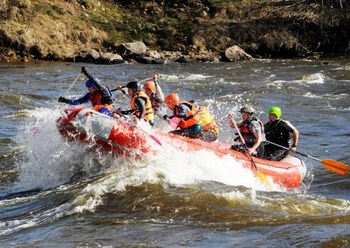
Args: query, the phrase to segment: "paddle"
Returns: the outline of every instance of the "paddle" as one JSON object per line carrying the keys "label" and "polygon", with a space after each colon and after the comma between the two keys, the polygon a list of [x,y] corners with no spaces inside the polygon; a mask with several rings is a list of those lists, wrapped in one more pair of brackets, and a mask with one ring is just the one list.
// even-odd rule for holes
{"label": "paddle", "polygon": [[[131,121],[124,115],[121,116],[130,124],[135,128],[139,128],[142,131],[147,135],[159,145],[162,147],[163,147],[162,143],[161,142],[158,138],[151,134],[146,130],[142,127],[140,125],[134,124],[135,123]],[[135,116],[134,116],[135,118],[137,117]]]}
{"label": "paddle", "polygon": [[[270,187],[269,183],[267,179],[266,175],[259,171],[255,163],[255,162],[252,157],[250,153],[249,155],[250,159],[256,171],[257,176],[261,182],[265,184],[266,186]],[[237,131],[242,142],[247,150],[248,150],[248,148],[236,123],[232,117],[232,121]]]}
{"label": "paddle", "polygon": [[64,96],[66,96],[71,89],[77,81],[78,81],[82,74],[82,72],[79,73],[79,74],[72,83],[65,93]]}
{"label": "paddle", "polygon": [[162,147],[163,147],[162,143],[161,142],[158,138],[151,134],[146,130],[144,129],[139,125],[135,125],[135,127],[140,129],[142,131],[147,135],[159,145]]}
{"label": "paddle", "polygon": [[[321,160],[317,158],[311,156],[297,151],[294,152],[308,158],[313,159],[320,162],[325,168],[333,172],[337,173],[341,175],[346,175],[348,170],[348,168],[349,166],[345,164],[338,161],[333,160],[329,159]],[[289,150],[289,148],[285,147],[267,140],[266,141],[266,142],[286,150]]]}
{"label": "paddle", "polygon": [[[118,87],[116,88],[111,90],[111,92],[118,91],[116,90],[121,90],[123,94],[126,94],[125,90],[122,89],[123,87],[122,88]],[[153,78],[148,78],[138,81],[138,83],[141,83],[146,81],[153,80]]]}

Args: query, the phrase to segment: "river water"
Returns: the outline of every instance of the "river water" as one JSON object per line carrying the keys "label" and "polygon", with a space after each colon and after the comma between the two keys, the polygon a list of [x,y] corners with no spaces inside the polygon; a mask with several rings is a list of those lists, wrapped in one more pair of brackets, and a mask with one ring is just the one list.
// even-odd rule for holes
{"label": "river water", "polygon": [[[177,92],[183,100],[193,99],[213,111],[220,126],[220,142],[233,142],[235,131],[227,126],[227,113],[234,112],[239,119],[238,109],[245,105],[255,106],[258,117],[267,122],[267,109],[272,105],[281,106],[284,117],[296,126],[300,132],[298,151],[320,159],[333,159],[350,165],[350,60],[257,60],[243,63],[141,65],[137,64],[99,65],[68,63],[48,63],[0,64],[0,247],[260,247],[350,247],[350,181],[348,175],[344,176],[330,172],[318,161],[302,157],[308,168],[302,187],[291,190],[275,185],[266,189],[247,169],[241,168],[233,158],[218,158],[214,154],[199,152],[189,153],[177,151],[157,156],[146,155],[142,160],[114,156],[87,144],[66,142],[57,131],[55,122],[67,105],[56,102],[59,96],[73,97],[82,95],[86,90],[83,77],[69,90],[82,65],[87,66],[89,72],[113,88],[132,80],[142,80],[157,72],[160,77],[159,82],[165,94]],[[116,103],[123,109],[128,109],[128,101],[120,92],[116,92]]]}

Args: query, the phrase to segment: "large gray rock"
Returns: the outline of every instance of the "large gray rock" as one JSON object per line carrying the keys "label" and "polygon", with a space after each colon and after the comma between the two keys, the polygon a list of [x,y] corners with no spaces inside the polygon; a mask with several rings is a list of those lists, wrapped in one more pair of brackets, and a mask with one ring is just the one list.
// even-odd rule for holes
{"label": "large gray rock", "polygon": [[226,50],[223,57],[224,57],[223,59],[231,62],[235,61],[248,60],[253,60],[253,57],[245,52],[243,49],[236,45],[235,45],[226,49]]}
{"label": "large gray rock", "polygon": [[135,55],[142,55],[146,53],[147,49],[146,45],[143,42],[139,41],[134,41],[136,42],[124,43],[120,44],[116,49],[118,54],[119,54],[122,56],[131,57]]}

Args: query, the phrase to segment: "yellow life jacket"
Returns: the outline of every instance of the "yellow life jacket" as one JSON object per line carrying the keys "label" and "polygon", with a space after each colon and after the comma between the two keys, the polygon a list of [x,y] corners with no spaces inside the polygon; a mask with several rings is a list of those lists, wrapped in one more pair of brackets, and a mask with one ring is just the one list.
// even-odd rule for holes
{"label": "yellow life jacket", "polygon": [[208,131],[213,132],[219,134],[219,130],[218,126],[215,121],[214,117],[205,106],[201,106],[197,114],[198,116],[198,121],[201,126],[203,131]]}

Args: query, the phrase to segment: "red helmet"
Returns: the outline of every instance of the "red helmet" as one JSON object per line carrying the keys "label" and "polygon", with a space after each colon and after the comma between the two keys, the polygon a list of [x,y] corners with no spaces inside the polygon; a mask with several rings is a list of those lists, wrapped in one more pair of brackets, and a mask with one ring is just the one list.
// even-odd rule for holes
{"label": "red helmet", "polygon": [[168,105],[175,105],[175,106],[179,105],[180,100],[178,95],[176,93],[172,93],[168,95],[165,99],[165,103]]}
{"label": "red helmet", "polygon": [[143,85],[143,89],[145,90],[147,89],[151,90],[152,93],[156,93],[156,89],[155,85],[153,81],[148,81]]}

